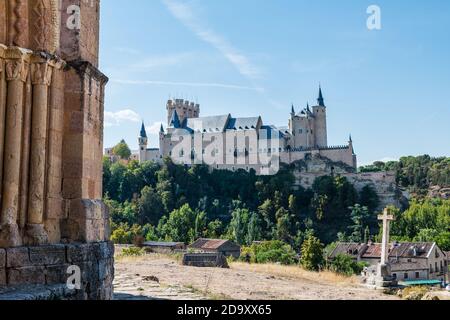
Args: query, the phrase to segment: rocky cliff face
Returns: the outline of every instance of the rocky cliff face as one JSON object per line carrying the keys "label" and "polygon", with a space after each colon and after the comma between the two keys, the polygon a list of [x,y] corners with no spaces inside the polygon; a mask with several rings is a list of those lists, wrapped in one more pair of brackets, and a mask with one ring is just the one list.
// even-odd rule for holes
{"label": "rocky cliff face", "polygon": [[328,175],[340,175],[347,178],[355,187],[358,192],[368,185],[374,188],[380,200],[380,209],[390,205],[393,205],[400,208],[407,204],[408,195],[401,191],[397,186],[395,172],[358,173],[354,173],[354,169],[342,163],[332,161],[326,158],[320,156],[316,156],[310,159],[299,161],[295,163],[291,166],[295,177],[295,182],[296,186],[300,186],[306,189],[311,188],[316,178]]}

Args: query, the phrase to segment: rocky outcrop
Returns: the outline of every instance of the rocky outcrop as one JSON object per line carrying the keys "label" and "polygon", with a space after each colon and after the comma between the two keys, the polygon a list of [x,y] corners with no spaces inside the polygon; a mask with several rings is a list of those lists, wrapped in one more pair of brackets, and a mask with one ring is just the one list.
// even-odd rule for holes
{"label": "rocky outcrop", "polygon": [[306,189],[311,188],[315,180],[319,177],[329,175],[340,175],[348,179],[355,187],[359,193],[365,186],[370,186],[374,189],[378,196],[380,201],[380,209],[390,205],[393,205],[400,208],[406,206],[408,195],[397,187],[395,172],[356,173],[352,167],[340,162],[334,162],[322,156],[315,156],[307,160],[297,161],[290,166],[295,177],[295,186],[300,186]]}

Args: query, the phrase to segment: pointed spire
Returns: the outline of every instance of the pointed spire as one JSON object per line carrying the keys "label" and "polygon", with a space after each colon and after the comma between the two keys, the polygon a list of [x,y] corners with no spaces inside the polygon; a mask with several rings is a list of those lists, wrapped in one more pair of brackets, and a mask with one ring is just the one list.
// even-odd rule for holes
{"label": "pointed spire", "polygon": [[318,100],[318,105],[321,106],[325,106],[324,101],[323,95],[322,92],[321,85],[319,85],[319,96],[317,102]]}
{"label": "pointed spire", "polygon": [[349,138],[349,142],[352,143],[353,142],[352,137],[352,136],[350,133]]}
{"label": "pointed spire", "polygon": [[142,125],[140,133],[140,137],[143,138],[147,138],[147,135],[144,122],[142,122]]}
{"label": "pointed spire", "polygon": [[164,129],[163,124],[161,124],[160,131],[160,133],[164,133]]}
{"label": "pointed spire", "polygon": [[309,102],[307,102],[307,105],[306,110],[309,112],[311,112],[309,104]]}
{"label": "pointed spire", "polygon": [[171,126],[175,128],[180,128],[180,122],[178,114],[176,110],[174,110],[170,123],[170,127]]}
{"label": "pointed spire", "polygon": [[294,117],[296,113],[295,114],[295,109],[294,104],[292,104],[291,113],[291,117]]}

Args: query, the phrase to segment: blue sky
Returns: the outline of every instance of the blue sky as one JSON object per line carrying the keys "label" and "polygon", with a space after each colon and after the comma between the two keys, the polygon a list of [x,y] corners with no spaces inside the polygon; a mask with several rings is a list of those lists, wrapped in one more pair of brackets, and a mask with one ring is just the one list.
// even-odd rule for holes
{"label": "blue sky", "polygon": [[[106,91],[105,116],[105,148],[124,138],[132,148],[137,148],[137,138],[142,118],[149,130],[151,146],[157,146],[157,131],[166,118],[165,104],[169,96],[193,100],[201,104],[201,116],[231,113],[236,116],[261,115],[265,123],[286,126],[292,103],[299,109],[316,101],[319,83],[321,82],[328,110],[329,145],[343,145],[351,132],[361,165],[382,159],[393,159],[406,155],[429,154],[433,156],[450,156],[450,2],[445,0],[424,1],[334,0],[303,1],[297,0],[190,0],[134,0],[126,6],[115,0],[102,1],[101,32],[101,70],[111,78]],[[381,8],[382,29],[370,31],[366,25],[368,6],[373,4]]]}

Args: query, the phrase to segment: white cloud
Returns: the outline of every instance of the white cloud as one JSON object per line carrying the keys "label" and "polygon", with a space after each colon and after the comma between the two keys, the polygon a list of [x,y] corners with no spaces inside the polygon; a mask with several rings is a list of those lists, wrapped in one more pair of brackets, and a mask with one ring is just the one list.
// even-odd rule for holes
{"label": "white cloud", "polygon": [[124,122],[134,122],[136,123],[141,121],[141,117],[134,111],[130,109],[124,109],[126,110],[122,110],[115,112],[111,112],[105,111],[105,116],[104,114],[105,122],[105,126],[108,127],[117,126],[123,123]]}
{"label": "white cloud", "polygon": [[197,35],[200,39],[216,48],[227,60],[235,66],[242,75],[248,78],[253,79],[260,77],[261,72],[257,67],[253,65],[249,59],[223,37],[211,29],[205,26],[200,23],[201,19],[195,15],[193,8],[189,4],[175,0],[161,0],[173,16]]}
{"label": "white cloud", "polygon": [[156,122],[151,125],[152,126],[148,126],[147,125],[146,130],[149,135],[158,135],[160,131],[161,125],[164,123],[160,122]]}
{"label": "white cloud", "polygon": [[131,80],[115,79],[111,79],[111,82],[120,84],[131,85],[148,85],[171,86],[177,86],[200,87],[210,87],[230,89],[244,90],[248,90],[260,92],[264,92],[264,89],[260,87],[255,87],[245,86],[230,84],[219,83],[185,82],[162,81],[144,80]]}

